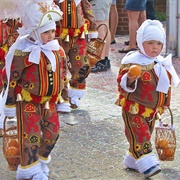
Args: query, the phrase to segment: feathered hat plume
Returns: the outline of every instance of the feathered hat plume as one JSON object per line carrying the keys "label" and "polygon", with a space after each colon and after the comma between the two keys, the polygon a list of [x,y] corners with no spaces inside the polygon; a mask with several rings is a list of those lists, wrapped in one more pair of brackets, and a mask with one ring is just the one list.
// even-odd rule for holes
{"label": "feathered hat plume", "polygon": [[23,0],[1,0],[0,3],[0,18],[1,20],[6,19],[15,19],[20,17],[21,16],[21,12],[20,9],[26,7],[31,0],[26,1],[26,3],[23,3]]}
{"label": "feathered hat plume", "polygon": [[20,28],[18,32],[22,35],[24,35],[28,34],[37,28],[46,24],[48,24],[52,22],[53,21],[59,21],[62,17],[62,11],[58,8],[60,7],[56,6],[53,0],[25,0],[27,1],[21,0],[0,0],[0,18],[1,20],[6,19],[13,19],[20,18],[22,21],[23,26],[24,27]]}

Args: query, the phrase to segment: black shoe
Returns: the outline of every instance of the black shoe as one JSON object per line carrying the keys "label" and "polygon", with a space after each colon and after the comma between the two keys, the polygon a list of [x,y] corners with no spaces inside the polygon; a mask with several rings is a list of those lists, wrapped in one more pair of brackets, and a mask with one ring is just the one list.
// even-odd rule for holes
{"label": "black shoe", "polygon": [[95,65],[91,70],[91,72],[99,72],[106,71],[111,68],[110,61],[111,60],[107,60],[103,59],[103,60],[98,61]]}
{"label": "black shoe", "polygon": [[107,65],[106,63],[107,67],[107,71],[108,70],[111,68],[110,61],[108,58],[106,61]]}
{"label": "black shoe", "polygon": [[[124,43],[127,47],[129,45],[129,41],[125,41]],[[136,44],[137,46],[137,43]]]}
{"label": "black shoe", "polygon": [[128,46],[129,45],[129,41],[125,41],[124,44]]}
{"label": "black shoe", "polygon": [[127,53],[131,51],[137,51],[139,49],[135,48],[132,48],[128,50],[121,49],[123,50],[118,50],[119,53]]}
{"label": "black shoe", "polygon": [[114,40],[110,43],[112,44],[116,44],[116,41]]}

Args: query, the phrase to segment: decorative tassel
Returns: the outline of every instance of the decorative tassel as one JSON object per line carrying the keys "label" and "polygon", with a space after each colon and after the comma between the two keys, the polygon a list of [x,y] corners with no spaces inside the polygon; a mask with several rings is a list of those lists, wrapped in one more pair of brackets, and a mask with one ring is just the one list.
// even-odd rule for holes
{"label": "decorative tassel", "polygon": [[137,108],[134,106],[132,106],[131,109],[130,113],[133,114],[137,114],[138,112]]}
{"label": "decorative tassel", "polygon": [[48,71],[52,71],[52,67],[51,63],[48,63],[46,67]]}
{"label": "decorative tassel", "polygon": [[70,62],[67,63],[67,64],[69,68],[72,68],[72,66]]}
{"label": "decorative tassel", "polygon": [[83,31],[80,37],[80,39],[85,39],[85,35],[84,31]]}
{"label": "decorative tassel", "polygon": [[23,100],[21,94],[19,93],[18,92],[16,101],[22,101]]}
{"label": "decorative tassel", "polygon": [[69,42],[69,35],[67,35],[64,41],[67,42]]}
{"label": "decorative tassel", "polygon": [[63,96],[60,96],[59,101],[59,103],[63,103],[64,101],[65,100],[61,97]]}
{"label": "decorative tassel", "polygon": [[161,119],[161,116],[159,112],[156,114],[156,119],[159,119],[157,120]]}
{"label": "decorative tassel", "polygon": [[44,109],[50,109],[49,102],[50,101],[46,101]]}

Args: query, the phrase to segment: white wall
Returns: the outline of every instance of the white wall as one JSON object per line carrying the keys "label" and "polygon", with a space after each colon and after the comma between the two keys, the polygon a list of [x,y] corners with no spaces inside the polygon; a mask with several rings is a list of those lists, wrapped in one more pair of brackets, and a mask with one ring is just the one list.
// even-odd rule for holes
{"label": "white wall", "polygon": [[172,53],[173,56],[180,54],[176,51],[178,51],[178,34],[180,35],[178,32],[178,20],[177,22],[178,7],[180,4],[179,0],[167,0],[166,5],[166,36],[167,34],[166,43],[166,52],[167,54]]}

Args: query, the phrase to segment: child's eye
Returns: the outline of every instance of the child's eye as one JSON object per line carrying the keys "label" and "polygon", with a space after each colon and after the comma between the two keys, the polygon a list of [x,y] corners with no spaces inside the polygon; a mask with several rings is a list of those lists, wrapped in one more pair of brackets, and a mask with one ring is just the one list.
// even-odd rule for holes
{"label": "child's eye", "polygon": [[149,40],[148,44],[152,44],[151,40],[150,42]]}

